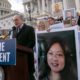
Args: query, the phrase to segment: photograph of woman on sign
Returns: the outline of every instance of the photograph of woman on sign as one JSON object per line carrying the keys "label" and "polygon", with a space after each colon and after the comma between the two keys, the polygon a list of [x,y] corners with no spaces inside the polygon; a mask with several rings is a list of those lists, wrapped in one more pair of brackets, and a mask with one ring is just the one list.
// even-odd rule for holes
{"label": "photograph of woman on sign", "polygon": [[[63,35],[64,37],[63,39],[62,34],[60,37],[60,34],[64,33],[68,34],[66,32],[62,32],[62,33],[59,32],[56,36],[52,35],[51,37],[51,33],[44,34],[41,36],[40,34],[38,38],[43,38],[44,35],[45,42],[47,45],[45,46],[43,42],[44,47],[45,51],[44,49],[44,54],[43,61],[44,62],[40,63],[39,70],[39,80],[78,80],[77,75],[77,67],[76,54],[75,45],[72,45],[75,44],[74,40],[73,41],[74,43],[73,44],[70,42],[69,41],[67,46],[67,44],[65,40],[64,41],[65,35]],[[70,41],[72,40],[68,39],[70,40],[67,39],[68,35],[70,35],[69,33],[66,37],[67,40]],[[46,40],[47,38],[48,37],[49,37],[48,40]],[[49,36],[46,37],[46,35],[47,35]],[[73,39],[74,39],[74,37],[72,37]],[[71,46],[70,44],[71,43]]]}

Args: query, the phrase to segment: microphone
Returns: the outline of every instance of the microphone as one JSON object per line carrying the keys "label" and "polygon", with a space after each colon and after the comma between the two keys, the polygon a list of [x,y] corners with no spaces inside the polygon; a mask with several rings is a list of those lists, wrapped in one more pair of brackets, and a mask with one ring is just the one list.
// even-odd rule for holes
{"label": "microphone", "polygon": [[16,30],[16,27],[14,25],[12,28],[12,31]]}
{"label": "microphone", "polygon": [[[16,38],[17,34],[17,30],[16,32],[17,28],[14,26],[13,25],[12,30],[11,32],[13,32],[13,33],[12,37],[15,38]],[[10,34],[11,34],[11,33],[10,33]]]}
{"label": "microphone", "polygon": [[10,35],[12,31],[15,31],[16,29],[15,25],[13,28],[12,26],[12,30],[9,31],[8,35]]}
{"label": "microphone", "polygon": [[5,39],[12,34],[11,33],[11,32],[16,31],[16,27],[12,27],[12,31],[11,29],[8,34],[4,36],[3,40],[4,39]]}

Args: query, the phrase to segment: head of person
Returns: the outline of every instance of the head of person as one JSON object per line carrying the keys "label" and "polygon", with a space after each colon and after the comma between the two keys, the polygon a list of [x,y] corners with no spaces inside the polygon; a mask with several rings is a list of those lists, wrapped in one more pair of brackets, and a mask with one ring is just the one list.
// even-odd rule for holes
{"label": "head of person", "polygon": [[72,12],[71,11],[67,11],[66,16],[68,17],[72,17]]}
{"label": "head of person", "polygon": [[76,20],[74,19],[71,20],[71,25],[74,26],[76,25]]}
{"label": "head of person", "polygon": [[64,69],[65,63],[65,59],[64,50],[61,43],[57,42],[56,42],[54,43],[53,43],[49,49],[49,50],[47,54],[47,61],[48,65],[50,68],[52,72],[57,73],[58,73]]}
{"label": "head of person", "polygon": [[48,20],[49,25],[51,25],[55,24],[55,19],[53,17],[49,17]]}
{"label": "head of person", "polygon": [[39,21],[37,25],[38,30],[41,31],[45,30],[47,27],[46,23],[43,19],[42,21]]}
{"label": "head of person", "polygon": [[68,53],[67,49],[68,49],[66,45],[65,46],[66,42],[65,44],[64,40],[60,39],[62,38],[56,37],[52,39],[51,40],[47,50],[47,56],[46,60],[49,68],[50,68],[51,71],[60,73],[60,72],[64,70],[66,63],[66,59],[68,58],[66,58],[68,54],[67,51]]}
{"label": "head of person", "polygon": [[[48,46],[46,50],[45,59],[44,57],[45,69],[44,68],[45,72],[43,72],[44,77],[45,76],[50,74],[50,72],[57,73],[59,73],[61,77],[61,80],[64,80],[65,79],[65,75],[66,77],[68,73],[70,73],[71,59],[70,51],[68,47],[63,39],[58,37],[55,37],[53,38],[49,41]],[[43,77],[42,75],[41,77]]]}
{"label": "head of person", "polygon": [[13,18],[13,21],[16,27],[17,27],[23,24],[24,20],[23,15],[19,14],[17,16],[16,14]]}

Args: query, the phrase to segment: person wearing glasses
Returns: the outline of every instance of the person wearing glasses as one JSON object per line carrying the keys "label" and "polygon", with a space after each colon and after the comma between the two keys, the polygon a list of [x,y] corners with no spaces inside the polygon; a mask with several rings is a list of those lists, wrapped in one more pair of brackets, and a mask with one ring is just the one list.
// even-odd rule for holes
{"label": "person wearing glasses", "polygon": [[46,53],[44,57],[44,64],[41,66],[44,66],[40,68],[39,79],[40,80],[77,80],[76,73],[75,74],[76,70],[75,67],[73,67],[74,62],[73,64],[70,51],[68,48],[64,40],[63,39],[58,37],[53,37],[55,38],[52,38],[48,44],[48,47],[44,49],[46,49],[45,53]]}

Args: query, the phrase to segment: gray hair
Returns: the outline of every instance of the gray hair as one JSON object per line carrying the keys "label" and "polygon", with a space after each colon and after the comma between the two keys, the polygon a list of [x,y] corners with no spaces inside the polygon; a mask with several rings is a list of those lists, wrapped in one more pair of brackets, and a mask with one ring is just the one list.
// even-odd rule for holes
{"label": "gray hair", "polygon": [[25,19],[23,15],[21,14],[17,14],[13,17],[17,16],[23,21],[25,21]]}

